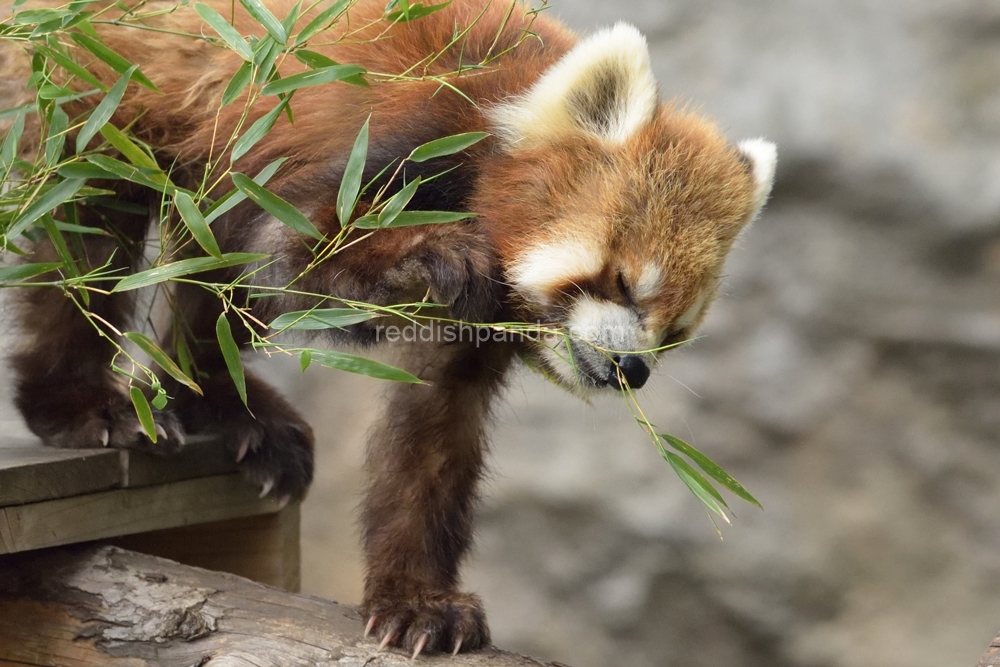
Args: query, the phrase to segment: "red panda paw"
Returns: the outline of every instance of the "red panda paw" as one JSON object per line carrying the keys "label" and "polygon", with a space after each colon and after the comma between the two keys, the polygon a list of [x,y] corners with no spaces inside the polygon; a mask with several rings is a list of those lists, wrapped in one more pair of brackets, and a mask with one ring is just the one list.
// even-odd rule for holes
{"label": "red panda paw", "polygon": [[184,445],[184,430],[178,419],[170,412],[152,411],[153,428],[157,437],[155,443],[147,434],[146,429],[139,420],[131,403],[122,397],[119,405],[112,409],[107,407],[95,407],[70,415],[62,414],[58,420],[46,420],[42,424],[37,420],[29,420],[29,425],[36,434],[40,435],[46,445],[62,448],[97,448],[106,447],[139,451],[160,455],[168,455],[178,452]]}
{"label": "red panda paw", "polygon": [[247,422],[226,435],[234,450],[234,454],[241,471],[250,482],[259,488],[261,497],[272,497],[286,502],[303,498],[312,480],[314,463],[312,430],[306,423],[297,421],[260,421]]}
{"label": "red panda paw", "polygon": [[480,598],[472,594],[454,592],[406,599],[388,599],[364,604],[368,616],[368,624],[365,631],[366,636],[373,633],[382,648],[389,646],[399,647],[411,653],[414,658],[422,653],[441,652],[456,654],[460,651],[480,650],[490,642],[490,635]]}

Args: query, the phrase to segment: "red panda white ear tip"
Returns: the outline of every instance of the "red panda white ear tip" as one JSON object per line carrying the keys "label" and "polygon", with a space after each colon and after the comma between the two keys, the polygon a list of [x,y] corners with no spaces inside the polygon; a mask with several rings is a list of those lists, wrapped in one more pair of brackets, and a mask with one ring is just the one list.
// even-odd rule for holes
{"label": "red panda white ear tip", "polygon": [[489,113],[500,134],[513,144],[525,139],[540,141],[555,140],[568,134],[585,132],[613,142],[624,142],[655,114],[658,101],[658,92],[650,65],[648,49],[645,38],[634,26],[621,23],[597,32],[582,40],[566,53],[537,80],[526,93],[492,109]]}
{"label": "red panda white ear tip", "polygon": [[776,169],[777,157],[777,149],[774,143],[760,138],[741,141],[738,145],[739,150],[752,162],[755,191],[754,190],[754,216],[759,211],[769,196],[772,189]]}

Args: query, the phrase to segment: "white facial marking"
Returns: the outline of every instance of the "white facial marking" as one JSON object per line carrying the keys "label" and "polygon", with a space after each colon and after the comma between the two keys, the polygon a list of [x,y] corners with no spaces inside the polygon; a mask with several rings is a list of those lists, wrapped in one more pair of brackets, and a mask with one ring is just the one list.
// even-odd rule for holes
{"label": "white facial marking", "polygon": [[588,342],[610,350],[638,350],[640,345],[641,323],[636,313],[620,305],[586,296],[577,299],[571,310],[566,322],[567,327],[573,336]]}
{"label": "white facial marking", "polygon": [[775,143],[759,138],[741,141],[738,145],[739,149],[750,159],[753,165],[753,172],[755,189],[754,193],[753,212],[751,219],[755,218],[769,197],[772,188],[776,168],[777,154]]}
{"label": "white facial marking", "polygon": [[594,248],[579,242],[552,242],[538,246],[520,256],[509,270],[509,281],[523,293],[540,302],[547,303],[552,295],[551,290],[572,280],[590,277],[600,273],[604,263],[603,255]]}
{"label": "white facial marking", "polygon": [[642,300],[655,297],[663,286],[663,276],[660,268],[657,264],[648,263],[643,268],[638,278],[632,288],[632,292],[635,298]]}
{"label": "white facial marking", "polygon": [[672,329],[682,329],[690,326],[697,321],[706,304],[707,298],[707,293],[703,290],[693,304],[683,313],[674,320]]}
{"label": "white facial marking", "polygon": [[651,68],[645,39],[635,27],[620,22],[612,28],[600,31],[583,40],[542,76],[525,95],[493,108],[488,112],[499,134],[513,144],[526,139],[537,140],[556,139],[564,135],[583,130],[617,143],[624,142],[641,126],[651,118],[656,109],[658,94]]}

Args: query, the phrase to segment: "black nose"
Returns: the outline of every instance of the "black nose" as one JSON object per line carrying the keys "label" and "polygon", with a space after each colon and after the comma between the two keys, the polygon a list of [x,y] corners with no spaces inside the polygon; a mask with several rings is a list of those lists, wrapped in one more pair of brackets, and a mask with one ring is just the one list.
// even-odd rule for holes
{"label": "black nose", "polygon": [[629,387],[634,389],[638,389],[644,386],[650,375],[650,369],[639,355],[623,355],[617,362],[622,376]]}

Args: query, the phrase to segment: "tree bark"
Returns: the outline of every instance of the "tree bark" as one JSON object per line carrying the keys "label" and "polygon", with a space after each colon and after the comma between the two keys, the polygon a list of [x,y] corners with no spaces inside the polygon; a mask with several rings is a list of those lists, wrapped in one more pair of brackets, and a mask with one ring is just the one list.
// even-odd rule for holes
{"label": "tree bark", "polygon": [[[146,667],[372,667],[413,666],[409,656],[397,651],[378,651],[374,641],[362,638],[362,621],[354,609],[314,597],[291,594],[232,575],[185,566],[167,560],[107,546],[57,548],[0,557],[0,667]],[[510,667],[559,667],[558,663],[549,663],[491,648],[479,652],[452,657],[422,656],[417,661],[430,665]]]}

